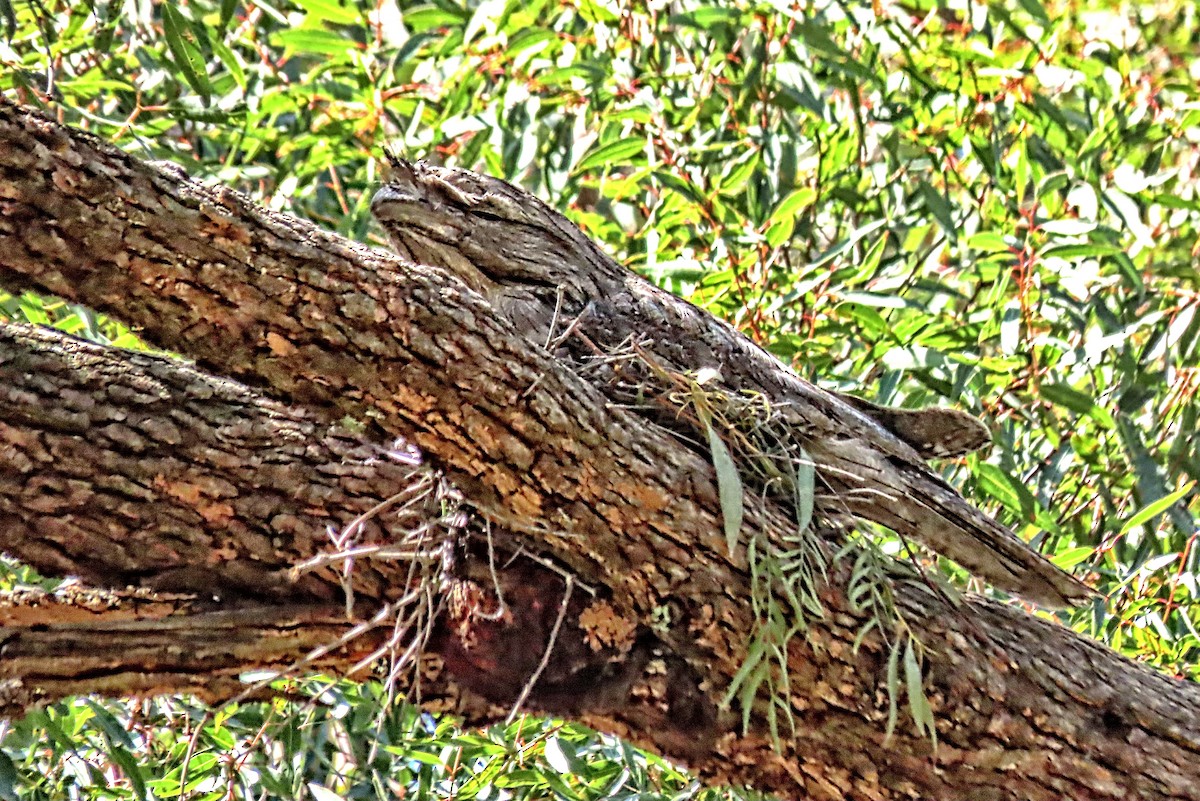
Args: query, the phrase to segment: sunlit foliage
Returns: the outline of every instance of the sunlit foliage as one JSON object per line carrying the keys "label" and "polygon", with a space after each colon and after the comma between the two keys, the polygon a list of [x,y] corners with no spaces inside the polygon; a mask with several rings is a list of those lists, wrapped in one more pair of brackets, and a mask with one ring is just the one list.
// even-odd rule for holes
{"label": "sunlit foliage", "polygon": [[[0,90],[147,158],[166,160],[360,239],[380,242],[367,213],[382,147],[483,171],[520,183],[564,211],[632,268],[728,318],[807,377],[895,405],[953,404],[984,417],[995,430],[996,447],[951,468],[963,492],[1108,594],[1108,603],[1065,615],[1063,621],[1167,672],[1200,679],[1197,392],[1200,387],[1200,239],[1200,21],[1196,5],[1179,0],[1130,5],[1109,0],[890,2],[688,0],[644,3],[530,0],[435,3],[199,0],[185,3],[0,0]],[[338,686],[308,710],[279,704],[204,714],[180,701],[138,705],[61,704],[10,729],[4,745],[17,767],[0,764],[0,796],[176,797],[185,752],[196,797],[270,797],[375,796],[405,786],[426,798],[466,784],[490,797],[695,793],[686,776],[613,743],[546,726],[465,736],[404,711],[370,765],[362,760],[363,690]],[[0,297],[0,311],[127,346],[132,338],[115,324],[52,300]]]}

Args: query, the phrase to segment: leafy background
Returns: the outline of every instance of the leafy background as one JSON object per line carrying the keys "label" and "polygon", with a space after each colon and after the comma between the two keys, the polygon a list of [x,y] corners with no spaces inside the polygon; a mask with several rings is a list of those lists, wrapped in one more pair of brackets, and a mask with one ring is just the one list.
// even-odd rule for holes
{"label": "leafy background", "polygon": [[[964,493],[1107,594],[1107,603],[1061,615],[1063,622],[1180,678],[1200,679],[1198,370],[1200,214],[1200,11],[1185,0],[1130,4],[1108,0],[897,2],[694,0],[636,3],[565,0],[434,2],[284,0],[280,2],[0,0],[0,90],[147,158],[169,161],[356,238],[383,243],[367,212],[383,148],[487,172],[521,184],[562,210],[633,269],[727,318],[808,378],[895,405],[951,404],[980,415],[994,428],[995,448],[947,468]],[[210,712],[189,699],[63,702],[3,728],[0,798],[328,798],[416,796],[688,798],[709,792],[663,761],[572,726],[530,719],[472,735],[402,707],[380,711],[377,686],[305,682],[294,687],[320,704],[247,704]],[[50,298],[0,296],[0,313],[128,347],[138,343],[118,324]],[[45,581],[13,564],[8,584]]]}

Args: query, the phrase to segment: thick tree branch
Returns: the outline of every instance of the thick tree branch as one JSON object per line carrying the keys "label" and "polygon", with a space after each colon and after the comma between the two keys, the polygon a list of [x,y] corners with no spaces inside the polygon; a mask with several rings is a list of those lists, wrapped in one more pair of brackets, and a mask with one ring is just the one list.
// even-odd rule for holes
{"label": "thick tree branch", "polygon": [[349,639],[343,647],[327,648],[330,643],[338,643],[353,626],[337,606],[278,605],[121,621],[109,614],[84,622],[0,629],[0,643],[5,657],[0,662],[0,715],[22,714],[30,706],[77,694],[95,693],[130,696],[190,692],[213,702],[244,695],[263,695],[239,680],[239,674],[251,669],[293,672],[298,663],[310,670],[339,669],[376,649],[387,636],[381,628]]}
{"label": "thick tree branch", "polygon": [[[386,513],[370,517],[354,534],[352,545],[398,544],[407,533],[435,518],[441,498],[435,473],[426,465],[414,464],[410,454],[372,445],[342,429],[326,426],[233,382],[208,376],[177,361],[147,354],[109,350],[53,332],[0,322],[0,548],[48,574],[78,576],[96,586],[134,586],[224,598],[342,600],[341,563],[293,576],[292,568],[335,548],[331,537],[384,499],[395,498]],[[362,557],[352,575],[355,592],[376,603],[403,592],[408,566]]]}
{"label": "thick tree branch", "polygon": [[[10,287],[33,287],[84,303],[135,325],[152,344],[193,357],[206,369],[240,379],[333,421],[348,416],[367,422],[372,432],[407,438],[436,459],[480,510],[518,530],[532,531],[585,574],[610,575],[615,586],[633,572],[657,573],[653,590],[670,594],[678,584],[700,581],[720,593],[728,568],[715,563],[702,572],[681,568],[692,560],[691,539],[704,537],[714,552],[721,541],[719,507],[710,465],[665,435],[606,405],[598,392],[543,353],[533,351],[481,298],[442,270],[412,265],[346,241],[300,221],[261,209],[235,193],[184,181],[6,103],[0,109],[0,235],[10,246],[0,258],[0,278]],[[656,602],[646,593],[631,601],[647,612]],[[640,588],[626,584],[620,595]]]}
{"label": "thick tree branch", "polygon": [[[938,749],[904,720],[885,743],[887,645],[876,636],[853,648],[865,616],[844,599],[848,565],[835,565],[821,597],[827,612],[789,647],[790,703],[798,724],[777,755],[770,746],[761,709],[755,709],[750,735],[737,736],[738,710],[712,715],[731,677],[746,659],[747,634],[753,629],[744,556],[726,553],[712,469],[705,460],[641,418],[608,408],[603,396],[545,353],[529,346],[486,302],[443,271],[409,266],[256,207],[239,197],[186,184],[22,110],[0,105],[0,281],[58,292],[141,326],[151,341],[195,357],[208,369],[242,378],[331,422],[347,415],[369,422],[370,431],[410,437],[451,472],[468,499],[599,592],[568,599],[563,581],[532,580],[525,561],[503,572],[499,580],[516,611],[495,621],[478,613],[494,602],[486,560],[468,559],[461,575],[475,602],[448,609],[449,620],[472,636],[438,646],[458,681],[485,694],[496,664],[481,655],[540,653],[561,603],[573,625],[554,653],[561,657],[530,701],[649,743],[664,724],[658,747],[686,757],[710,780],[743,783],[797,798],[1200,798],[1200,691],[1145,670],[1053,623],[982,599],[955,605],[916,581],[896,584],[898,604],[928,649],[925,683],[938,725]],[[791,526],[787,510],[754,501],[747,529],[781,535]],[[516,679],[508,675],[497,692],[511,702]]]}
{"label": "thick tree branch", "polygon": [[[814,500],[826,516],[851,514],[886,525],[904,537],[929,545],[1001,588],[1046,605],[1059,606],[1090,600],[1091,592],[965,500],[925,463],[924,458],[958,451],[963,437],[986,435],[986,428],[969,416],[935,409],[912,412],[889,410],[823,390],[798,376],[725,322],[661,290],[620,266],[562,216],[504,182],[460,170],[396,161],[394,178],[376,193],[371,207],[399,251],[416,261],[449,268],[488,298],[536,346],[557,342],[556,354],[572,361],[615,401],[651,396],[666,407],[657,419],[683,421],[696,393],[718,396],[707,402],[729,418],[728,430],[752,425],[769,450],[814,464],[821,490]],[[717,372],[702,388],[685,385],[703,367]],[[743,470],[763,457],[764,443],[758,443],[743,455]],[[693,426],[687,433],[703,442],[704,426]],[[760,400],[757,408],[747,402],[747,395]],[[787,475],[770,477],[775,485]]]}
{"label": "thick tree branch", "polygon": [[[313,659],[314,651],[374,618],[381,605],[424,583],[432,606],[443,596],[456,599],[443,613],[429,618],[421,697],[425,704],[481,725],[507,714],[548,644],[549,620],[565,596],[561,575],[543,565],[491,547],[513,547],[513,534],[497,528],[481,529],[457,515],[438,525],[439,509],[448,501],[432,468],[412,462],[412,451],[373,446],[337,427],[327,428],[234,382],[205,375],[177,360],[99,347],[50,330],[0,323],[0,498],[4,549],[51,574],[80,576],[101,585],[138,584],[141,590],[115,593],[69,585],[54,595],[28,591],[11,594],[0,607],[0,639],[9,644],[0,672],[11,688],[4,707],[9,713],[74,692],[199,692],[214,700],[242,692],[236,674],[250,669],[316,668],[344,673],[374,649],[398,613],[389,613],[345,645]],[[653,650],[667,671],[655,671],[654,682],[686,674],[686,664],[646,639],[621,638],[618,647],[591,648],[578,619],[596,598],[580,590],[569,607],[574,612],[555,640],[554,656],[528,702],[679,753],[695,753],[699,732],[650,686],[628,699]],[[256,620],[238,641],[264,640],[261,647],[211,651],[204,643],[221,641],[220,629],[233,620]],[[412,572],[414,546],[437,560],[437,577]],[[277,623],[305,603],[304,616],[287,626],[313,629],[280,637]],[[312,600],[340,599],[350,591],[357,620],[341,605],[312,607]],[[496,592],[504,599],[504,615],[480,614],[481,604],[495,606]],[[215,608],[252,609],[221,618]],[[324,569],[296,572],[293,567],[316,562]],[[186,641],[193,622],[199,650]],[[254,599],[278,601],[282,608],[264,607]],[[449,678],[478,693],[462,694]],[[577,672],[582,663],[589,679],[584,686]],[[687,674],[694,697],[699,679]],[[422,632],[404,632],[402,645]]]}

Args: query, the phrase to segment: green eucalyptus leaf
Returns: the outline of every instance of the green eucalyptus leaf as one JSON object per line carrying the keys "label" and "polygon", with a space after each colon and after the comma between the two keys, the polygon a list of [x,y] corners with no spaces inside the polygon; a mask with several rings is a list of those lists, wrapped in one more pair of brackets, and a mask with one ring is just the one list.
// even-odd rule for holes
{"label": "green eucalyptus leaf", "polygon": [[616,164],[628,164],[633,157],[643,152],[646,146],[645,140],[640,137],[626,137],[594,149],[577,163],[573,170],[576,174],[597,168],[610,166]]}
{"label": "green eucalyptus leaf", "polygon": [[165,2],[162,6],[163,29],[168,47],[172,55],[174,64],[182,74],[186,82],[202,99],[207,107],[211,99],[214,90],[208,78],[206,62],[198,46],[196,37],[187,18],[178,10],[173,2]]}
{"label": "green eucalyptus leaf", "polygon": [[726,543],[731,554],[735,551],[739,538],[744,516],[744,495],[742,482],[736,465],[727,447],[713,426],[709,425],[707,429],[708,440],[718,484],[718,492],[723,518]]}

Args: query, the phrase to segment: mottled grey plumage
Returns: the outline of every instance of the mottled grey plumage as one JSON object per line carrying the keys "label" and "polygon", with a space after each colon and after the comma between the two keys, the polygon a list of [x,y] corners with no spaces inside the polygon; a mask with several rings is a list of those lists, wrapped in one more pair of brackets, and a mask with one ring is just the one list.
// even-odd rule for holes
{"label": "mottled grey plumage", "polygon": [[485,297],[535,344],[542,345],[569,326],[607,353],[639,339],[656,363],[683,374],[707,367],[720,369],[715,388],[737,395],[749,390],[765,397],[816,464],[817,475],[836,500],[824,511],[872,520],[930,547],[997,586],[1040,604],[1061,606],[1089,599],[1091,591],[966,501],[925,463],[926,459],[956,456],[987,444],[987,428],[969,415],[951,410],[897,410],[822,389],[806,381],[722,321],[671,294],[663,292],[616,263],[569,221],[531,196],[503,182],[464,171],[395,160],[393,180],[376,193],[371,208],[401,256],[448,269]]}
{"label": "mottled grey plumage", "polygon": [[990,433],[985,425],[975,417],[960,410],[937,407],[910,409],[881,406],[849,394],[831,392],[838,398],[874,420],[914,449],[923,459],[930,460],[957,458],[979,450],[991,442]]}

